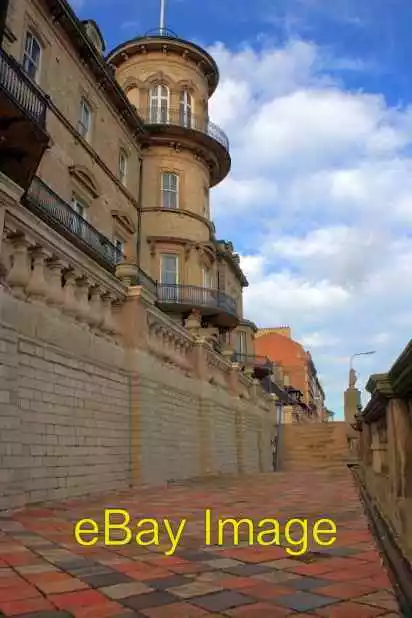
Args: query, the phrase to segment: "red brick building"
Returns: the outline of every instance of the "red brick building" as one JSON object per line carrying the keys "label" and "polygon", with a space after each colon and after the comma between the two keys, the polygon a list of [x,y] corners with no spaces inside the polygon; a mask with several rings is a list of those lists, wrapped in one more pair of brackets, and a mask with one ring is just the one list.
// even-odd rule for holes
{"label": "red brick building", "polygon": [[323,419],[325,407],[324,402],[325,396],[317,375],[317,371],[310,353],[299,343],[292,338],[291,329],[287,326],[259,329],[255,337],[255,350],[257,355],[266,356],[275,363],[282,365],[283,370],[286,377],[285,383],[303,392],[303,400],[312,410],[316,412],[320,419]]}

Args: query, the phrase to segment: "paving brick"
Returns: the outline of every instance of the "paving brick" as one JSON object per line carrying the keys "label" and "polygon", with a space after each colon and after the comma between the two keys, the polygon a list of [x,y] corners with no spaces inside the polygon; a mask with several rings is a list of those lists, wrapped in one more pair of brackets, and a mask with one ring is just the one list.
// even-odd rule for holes
{"label": "paving brick", "polygon": [[202,608],[210,611],[219,612],[225,611],[237,607],[253,603],[255,599],[235,591],[225,591],[221,592],[218,592],[201,597],[201,596],[195,598],[191,600],[192,604],[197,605]]}

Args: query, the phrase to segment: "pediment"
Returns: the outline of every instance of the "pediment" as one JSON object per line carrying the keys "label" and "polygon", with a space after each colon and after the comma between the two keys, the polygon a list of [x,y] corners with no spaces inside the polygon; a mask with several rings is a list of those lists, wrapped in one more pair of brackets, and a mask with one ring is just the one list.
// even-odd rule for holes
{"label": "pediment", "polygon": [[69,172],[72,177],[79,183],[91,194],[93,198],[99,197],[100,191],[98,186],[92,174],[83,166],[74,165],[69,168]]}
{"label": "pediment", "polygon": [[136,231],[136,227],[134,223],[129,215],[121,211],[112,211],[112,215],[116,220],[123,228],[125,230],[130,234],[134,234]]}

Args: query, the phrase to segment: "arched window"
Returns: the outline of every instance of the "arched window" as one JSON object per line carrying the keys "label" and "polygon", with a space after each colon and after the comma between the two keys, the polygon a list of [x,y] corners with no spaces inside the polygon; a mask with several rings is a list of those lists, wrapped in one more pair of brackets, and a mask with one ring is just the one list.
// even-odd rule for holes
{"label": "arched window", "polygon": [[186,127],[192,127],[192,97],[189,91],[185,89],[181,91],[180,96],[180,125]]}
{"label": "arched window", "polygon": [[160,84],[151,89],[149,101],[150,115],[150,122],[158,124],[167,124],[169,119],[169,90],[167,86]]}

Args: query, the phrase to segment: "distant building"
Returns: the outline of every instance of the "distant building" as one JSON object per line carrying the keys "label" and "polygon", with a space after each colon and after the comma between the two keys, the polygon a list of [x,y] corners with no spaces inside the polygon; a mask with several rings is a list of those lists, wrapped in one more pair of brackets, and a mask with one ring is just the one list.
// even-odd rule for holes
{"label": "distant building", "polygon": [[268,357],[273,362],[281,365],[288,382],[293,388],[299,390],[302,394],[302,400],[313,414],[320,420],[324,420],[325,412],[325,395],[319,380],[315,366],[310,352],[306,351],[302,345],[293,339],[290,327],[286,326],[259,329],[255,336],[255,346],[256,354]]}

